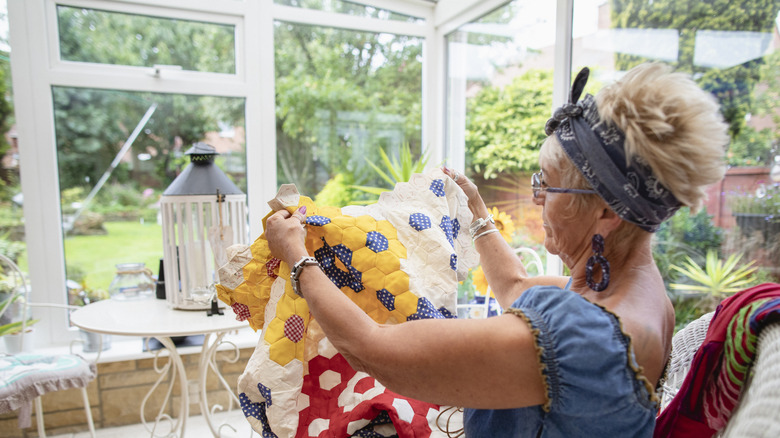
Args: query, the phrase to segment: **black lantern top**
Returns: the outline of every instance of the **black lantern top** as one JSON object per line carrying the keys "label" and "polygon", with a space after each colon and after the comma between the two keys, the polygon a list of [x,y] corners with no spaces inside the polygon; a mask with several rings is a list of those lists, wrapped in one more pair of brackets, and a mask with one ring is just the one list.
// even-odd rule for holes
{"label": "black lantern top", "polygon": [[195,144],[184,153],[190,156],[190,163],[180,175],[176,177],[164,192],[162,196],[212,195],[216,194],[218,189],[220,194],[228,195],[237,194],[244,194],[214,163],[214,157],[218,154],[213,146],[200,142]]}

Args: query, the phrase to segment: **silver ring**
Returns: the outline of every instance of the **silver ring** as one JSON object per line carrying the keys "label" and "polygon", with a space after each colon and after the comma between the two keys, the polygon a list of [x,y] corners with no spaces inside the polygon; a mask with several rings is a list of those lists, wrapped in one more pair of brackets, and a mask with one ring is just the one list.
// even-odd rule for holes
{"label": "silver ring", "polygon": [[453,181],[457,182],[457,181],[459,177],[460,176],[458,172],[456,172],[458,171],[454,172]]}

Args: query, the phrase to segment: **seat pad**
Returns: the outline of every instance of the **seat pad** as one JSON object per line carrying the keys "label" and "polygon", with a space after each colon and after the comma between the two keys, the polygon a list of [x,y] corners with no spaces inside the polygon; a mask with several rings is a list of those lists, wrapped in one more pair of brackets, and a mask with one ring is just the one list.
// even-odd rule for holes
{"label": "seat pad", "polygon": [[0,413],[5,413],[19,409],[18,419],[20,428],[30,427],[30,418],[32,407],[32,402],[35,398],[48,392],[84,387],[95,378],[97,373],[95,364],[89,362],[80,356],[68,354],[64,355],[44,355],[32,353],[22,353],[14,355],[0,355]]}

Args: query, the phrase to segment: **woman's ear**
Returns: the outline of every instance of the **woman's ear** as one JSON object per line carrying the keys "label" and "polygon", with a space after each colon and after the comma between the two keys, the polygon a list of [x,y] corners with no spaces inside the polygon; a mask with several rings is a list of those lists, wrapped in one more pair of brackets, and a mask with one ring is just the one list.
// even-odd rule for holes
{"label": "woman's ear", "polygon": [[596,228],[599,234],[606,238],[611,232],[618,228],[618,226],[623,222],[621,217],[606,205],[599,210],[597,218]]}

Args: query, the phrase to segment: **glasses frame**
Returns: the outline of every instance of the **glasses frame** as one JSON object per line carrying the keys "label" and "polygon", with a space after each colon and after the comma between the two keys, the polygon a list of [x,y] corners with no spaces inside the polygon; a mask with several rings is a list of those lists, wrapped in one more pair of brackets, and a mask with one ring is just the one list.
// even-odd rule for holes
{"label": "glasses frame", "polygon": [[584,194],[597,194],[596,190],[588,189],[562,188],[556,187],[548,187],[544,181],[543,172],[541,171],[532,174],[531,183],[532,192],[534,198],[538,198],[541,192],[561,193]]}

